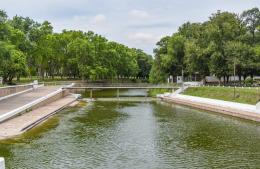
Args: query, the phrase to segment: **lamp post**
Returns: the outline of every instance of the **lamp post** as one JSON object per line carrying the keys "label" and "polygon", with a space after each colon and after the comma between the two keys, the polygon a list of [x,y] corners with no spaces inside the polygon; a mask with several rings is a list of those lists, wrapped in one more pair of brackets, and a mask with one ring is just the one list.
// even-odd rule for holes
{"label": "lamp post", "polygon": [[233,69],[234,73],[233,71],[234,79],[234,96],[233,96],[235,100],[236,96],[236,89],[235,84],[237,83],[235,83],[236,69],[236,64],[234,59],[234,68]]}
{"label": "lamp post", "polygon": [[181,66],[182,68],[182,93],[184,89],[184,75],[183,66]]}

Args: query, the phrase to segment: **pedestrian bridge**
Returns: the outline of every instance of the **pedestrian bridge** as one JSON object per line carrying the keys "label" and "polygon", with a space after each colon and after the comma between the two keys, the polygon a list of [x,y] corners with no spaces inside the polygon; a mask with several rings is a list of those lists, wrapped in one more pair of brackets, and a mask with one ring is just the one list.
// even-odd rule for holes
{"label": "pedestrian bridge", "polygon": [[141,85],[123,84],[115,84],[117,85],[109,84],[91,84],[87,85],[81,84],[80,85],[76,85],[71,87],[62,87],[65,89],[179,89],[179,87],[178,86],[164,85]]}
{"label": "pedestrian bridge", "polygon": [[147,90],[154,89],[168,89],[174,91],[178,89],[179,89],[179,87],[170,85],[159,85],[141,84],[78,84],[74,86],[64,87],[62,88],[65,89],[66,89],[72,92],[80,91],[85,90],[91,91],[90,92],[90,97],[92,100],[93,94],[93,92],[96,90],[100,90],[113,89],[117,90],[117,98],[119,98],[120,89],[143,89]]}

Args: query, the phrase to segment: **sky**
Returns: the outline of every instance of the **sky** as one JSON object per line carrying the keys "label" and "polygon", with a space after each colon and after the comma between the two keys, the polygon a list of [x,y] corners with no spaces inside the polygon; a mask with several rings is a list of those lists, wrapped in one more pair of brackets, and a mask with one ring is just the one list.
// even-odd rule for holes
{"label": "sky", "polygon": [[141,49],[150,54],[152,54],[156,43],[162,37],[172,34],[177,31],[179,26],[186,22],[203,22],[207,20],[211,14],[217,12],[217,10],[239,13],[245,10],[255,7],[260,7],[260,0],[0,0],[0,9],[5,10],[10,18],[16,15],[27,17],[27,16],[39,22],[47,20],[51,22],[55,32],[60,32],[64,29],[69,29],[86,31],[90,30],[102,35],[112,41],[115,41],[133,47]]}

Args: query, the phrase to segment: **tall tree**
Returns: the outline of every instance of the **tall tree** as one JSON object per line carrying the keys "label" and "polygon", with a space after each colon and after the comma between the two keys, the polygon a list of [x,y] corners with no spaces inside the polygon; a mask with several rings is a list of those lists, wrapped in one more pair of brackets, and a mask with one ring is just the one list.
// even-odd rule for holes
{"label": "tall tree", "polygon": [[253,46],[256,42],[256,35],[255,37],[257,29],[257,28],[260,24],[260,12],[258,8],[254,8],[247,10],[243,12],[241,16],[242,16],[243,20],[247,27],[249,31],[252,36],[251,44],[253,44]]}

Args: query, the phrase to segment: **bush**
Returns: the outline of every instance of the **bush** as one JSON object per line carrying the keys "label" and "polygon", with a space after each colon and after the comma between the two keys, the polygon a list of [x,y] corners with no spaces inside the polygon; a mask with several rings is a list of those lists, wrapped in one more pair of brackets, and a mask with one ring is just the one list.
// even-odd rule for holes
{"label": "bush", "polygon": [[248,86],[249,86],[253,85],[254,81],[252,78],[247,78],[245,81],[245,85]]}

